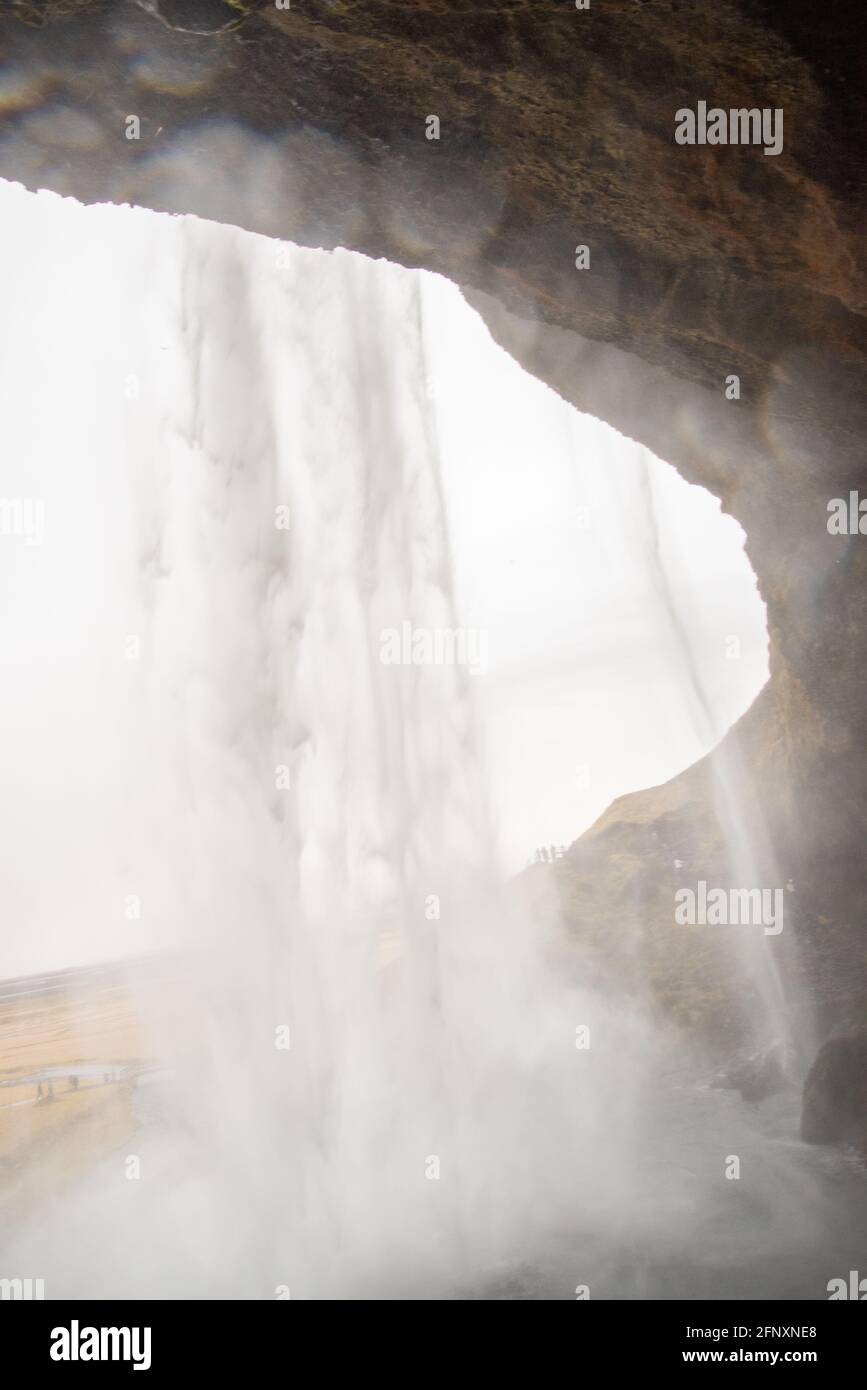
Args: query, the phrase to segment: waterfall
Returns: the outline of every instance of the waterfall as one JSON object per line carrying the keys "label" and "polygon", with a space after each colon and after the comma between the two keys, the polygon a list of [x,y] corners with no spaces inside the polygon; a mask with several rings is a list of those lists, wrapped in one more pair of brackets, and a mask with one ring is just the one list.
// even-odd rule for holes
{"label": "waterfall", "polygon": [[[40,940],[60,957],[151,954],[171,961],[172,987],[141,997],[148,1055],[163,1059],[161,1084],[141,1087],[131,1154],[110,1154],[63,1209],[62,1231],[30,1232],[58,1293],[275,1297],[452,1295],[574,1236],[563,1287],[575,1287],[593,1272],[582,1241],[632,1239],[645,1207],[643,1134],[658,1036],[641,1001],[607,997],[556,971],[556,909],[527,912],[503,873],[496,745],[488,738],[485,626],[466,619],[472,507],[455,508],[460,472],[443,454],[449,414],[431,406],[449,363],[430,322],[442,308],[418,274],[343,251],[309,251],[198,220],[41,197],[4,187],[10,229],[6,279],[19,327],[2,345],[9,490],[43,504],[44,544],[17,550],[10,583],[29,596],[23,618],[11,604],[10,701],[20,717],[10,783],[28,816],[65,795],[30,868],[68,886],[63,904],[18,890]],[[671,775],[719,736],[748,700],[748,681],[702,703],[698,729],[690,641],[662,580],[644,623],[669,631],[686,699],[683,722],[664,709],[671,742],[658,774]],[[634,538],[655,496],[645,456],[636,506],[623,506],[627,464],[611,457],[613,513]],[[571,478],[574,413],[547,391],[545,447]],[[488,493],[516,519],[523,504],[505,470],[486,473]],[[627,585],[610,530],[583,564],[614,555],[604,583]],[[548,530],[534,539],[537,567],[575,542]],[[569,632],[571,610],[536,636],[540,652]],[[514,675],[492,648],[492,668],[505,689]],[[540,486],[553,485],[543,449],[533,463]],[[602,736],[579,727],[569,757]],[[516,604],[514,622],[530,633],[535,615]],[[623,736],[599,714],[608,748]],[[651,569],[666,546],[653,529]],[[123,1169],[129,1156],[141,1163],[135,1183]],[[580,699],[581,672],[561,699]],[[83,1269],[66,1252],[89,1250]]]}

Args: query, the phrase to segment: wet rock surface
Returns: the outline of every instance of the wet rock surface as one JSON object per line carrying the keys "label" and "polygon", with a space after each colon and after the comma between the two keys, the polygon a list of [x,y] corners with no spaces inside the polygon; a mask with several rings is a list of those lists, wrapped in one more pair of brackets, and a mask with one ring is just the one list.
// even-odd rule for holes
{"label": "wet rock surface", "polygon": [[778,1044],[736,1060],[732,1065],[717,1074],[713,1082],[714,1088],[738,1090],[743,1100],[751,1102],[760,1102],[784,1089],[786,1080],[783,1050]]}
{"label": "wet rock surface", "polygon": [[804,1084],[801,1129],[803,1139],[808,1143],[827,1144],[842,1142],[849,1143],[867,1157],[867,1028],[857,1032],[829,1039],[820,1050]]}

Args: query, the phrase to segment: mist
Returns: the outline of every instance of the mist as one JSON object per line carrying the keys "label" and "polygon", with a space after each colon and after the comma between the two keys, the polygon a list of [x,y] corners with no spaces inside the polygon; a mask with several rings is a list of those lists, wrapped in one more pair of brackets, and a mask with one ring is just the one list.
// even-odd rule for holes
{"label": "mist", "polygon": [[[539,846],[565,847],[621,793],[665,781],[704,755],[749,706],[768,675],[764,612],[738,527],[706,492],[519,371],[448,281],[346,252],[308,250],[198,219],[68,201],[6,185],[2,412],[7,498],[42,502],[3,543],[6,814],[3,874],[12,929],[3,937],[3,976],[125,959],[145,1042],[132,1137],[34,1211],[25,1205],[5,1229],[4,1264],[39,1269],[57,1296],[293,1298],[547,1296],[717,1293],[731,1275],[730,1240],[762,1293],[793,1257],[842,1236],[820,1169],[788,1140],[786,1093],[760,1118],[686,1080],[683,1045],[642,995],[594,979],[576,946],[565,970],[557,904],[514,883]],[[772,943],[754,934],[747,949],[769,1042],[788,1032]],[[735,854],[759,854],[734,767],[720,790]],[[735,1145],[763,1154],[759,1185],[743,1195],[725,1187],[722,1161]],[[411,656],[384,662],[382,634],[408,624]],[[469,659],[471,634],[484,634],[484,661]],[[165,974],[139,973],[145,956]]]}

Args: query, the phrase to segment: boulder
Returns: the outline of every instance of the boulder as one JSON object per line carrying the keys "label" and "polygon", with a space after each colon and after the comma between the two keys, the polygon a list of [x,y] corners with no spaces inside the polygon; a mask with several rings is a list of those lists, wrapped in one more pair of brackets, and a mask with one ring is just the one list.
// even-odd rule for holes
{"label": "boulder", "polygon": [[806,1142],[821,1144],[847,1142],[867,1155],[867,1027],[857,1031],[829,1039],[820,1049],[805,1081],[802,1108],[801,1135]]}

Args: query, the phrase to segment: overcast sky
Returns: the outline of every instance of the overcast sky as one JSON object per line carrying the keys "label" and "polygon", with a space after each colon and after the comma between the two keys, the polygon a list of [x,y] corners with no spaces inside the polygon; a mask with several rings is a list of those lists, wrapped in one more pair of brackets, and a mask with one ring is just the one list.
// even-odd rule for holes
{"label": "overcast sky", "polygon": [[490,674],[477,679],[507,865],[520,866],[536,845],[569,843],[623,792],[661,783],[700,757],[750,704],[768,675],[765,616],[739,525],[706,490],[686,483],[675,469],[596,419],[578,412],[508,357],[449,281],[427,274],[423,276],[425,321],[460,607],[468,624],[489,628]]}

